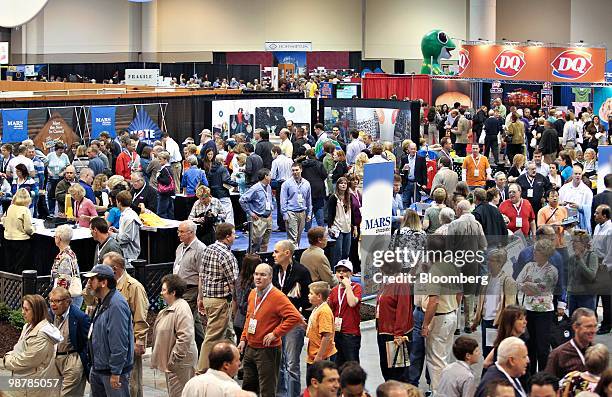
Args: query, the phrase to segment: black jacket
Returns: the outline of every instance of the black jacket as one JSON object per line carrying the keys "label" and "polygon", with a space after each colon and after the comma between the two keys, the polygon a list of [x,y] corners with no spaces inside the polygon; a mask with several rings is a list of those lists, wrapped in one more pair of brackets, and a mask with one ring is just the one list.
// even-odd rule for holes
{"label": "black jacket", "polygon": [[[542,200],[546,192],[552,188],[552,185],[549,179],[545,177],[538,173],[537,172],[533,182],[533,186],[529,184],[526,173],[519,176],[516,182],[522,189],[521,196],[529,201],[533,209],[536,216],[538,212],[542,207]],[[528,189],[533,189],[533,197],[528,197]]]}
{"label": "black jacket", "polygon": [[[498,379],[507,380],[506,376],[493,364],[487,370],[481,380],[475,392],[474,397],[487,397],[486,389],[489,384],[493,381]],[[520,393],[516,389],[517,385],[512,385],[515,390],[515,397],[521,397]],[[514,378],[515,382],[517,382],[519,378]]]}
{"label": "black jacket", "polygon": [[479,110],[476,114],[473,119],[473,123],[472,127],[473,131],[479,134],[481,132],[485,122],[487,119],[487,115],[483,110]]}
{"label": "black jacket", "polygon": [[502,125],[500,120],[498,118],[494,117],[488,117],[484,122],[484,127],[486,132],[485,132],[487,136],[496,136],[503,131]]}
{"label": "black jacket", "polygon": [[339,178],[347,174],[348,170],[348,165],[347,167],[346,161],[339,161],[335,163],[335,166],[332,172],[332,183],[336,183]]}
{"label": "black jacket", "polygon": [[289,297],[289,299],[292,303],[302,314],[307,319],[310,313],[309,309],[311,305],[308,299],[309,290],[309,286],[312,282],[309,270],[299,263],[293,260],[292,264],[288,267],[284,282],[282,289],[279,282],[280,265],[275,265],[273,269],[273,285],[280,290],[286,295],[299,283],[300,296],[295,298]]}
{"label": "black jacket", "polygon": [[[147,184],[144,187],[143,191],[137,197],[133,198],[132,204],[136,213],[141,213],[139,206],[142,202],[146,208],[153,212],[157,212],[158,193],[156,189]],[[131,191],[132,197],[137,193],[132,187]]]}
{"label": "black jacket", "polygon": [[[415,180],[418,184],[423,186],[427,184],[427,170],[426,161],[425,157],[421,156],[417,154],[415,161],[415,167],[414,174]],[[401,158],[400,163],[400,173],[402,177],[402,183],[405,187],[408,181],[408,177],[409,173],[403,171],[404,165],[409,164],[409,158],[408,154],[404,153]]]}
{"label": "black jacket", "polygon": [[307,159],[302,162],[303,169],[302,173],[302,177],[310,183],[311,187],[311,191],[312,199],[318,199],[326,197],[325,181],[328,175],[322,163],[319,161],[312,159]]}
{"label": "black jacket", "polygon": [[[338,202],[338,198],[335,194],[331,194],[329,198],[327,207],[326,222],[329,226],[333,225],[336,215],[336,211]],[[355,226],[354,212],[351,209],[351,226]],[[349,205],[352,203],[349,201]]]}
{"label": "black jacket", "polygon": [[606,190],[594,196],[593,198],[591,210],[591,224],[594,231],[594,229],[596,224],[594,218],[594,214],[597,207],[602,204],[606,204],[612,207],[612,191]]}
{"label": "black jacket", "polygon": [[563,132],[565,121],[562,119],[557,119],[554,123],[554,127],[560,137],[563,136]]}
{"label": "black jacket", "polygon": [[[159,173],[159,174],[156,179],[157,179],[158,185],[159,187],[159,184],[165,185],[169,185],[173,177],[172,175],[171,168],[169,164],[162,166]],[[162,194],[165,196],[170,196],[174,194],[174,190],[170,192]],[[174,181],[175,185],[178,181]]]}
{"label": "black jacket", "polygon": [[257,143],[255,149],[255,153],[261,157],[263,163],[263,167],[264,167],[270,170],[273,160],[271,151],[273,147],[272,143],[268,140],[263,140],[263,139]]}
{"label": "black jacket", "polygon": [[307,142],[305,138],[298,138],[300,139],[296,139],[293,143],[293,151],[292,158],[295,159],[300,156],[304,155],[306,151],[306,149],[304,146]]}
{"label": "black jacket", "polygon": [[231,180],[229,173],[226,167],[220,164],[215,162],[212,166],[208,176],[209,187],[211,191],[212,196],[218,199],[226,197],[230,197],[229,191],[222,185],[225,184],[233,186],[237,186],[237,183]]}
{"label": "black jacket", "polygon": [[559,136],[554,128],[548,128],[543,131],[539,144],[539,147],[543,154],[554,154],[558,151],[559,147]]}
{"label": "black jacket", "polygon": [[[255,153],[251,153],[246,160],[245,168],[245,172],[247,180],[247,184],[252,185],[258,182],[258,172],[263,166],[263,159],[259,155]],[[271,166],[267,169],[271,170]]]}
{"label": "black jacket", "polygon": [[497,207],[485,202],[483,202],[476,206],[476,207],[472,213],[477,221],[482,225],[484,234],[487,238],[488,244],[489,247],[498,243],[503,243],[507,240],[508,230],[504,221],[503,217]]}

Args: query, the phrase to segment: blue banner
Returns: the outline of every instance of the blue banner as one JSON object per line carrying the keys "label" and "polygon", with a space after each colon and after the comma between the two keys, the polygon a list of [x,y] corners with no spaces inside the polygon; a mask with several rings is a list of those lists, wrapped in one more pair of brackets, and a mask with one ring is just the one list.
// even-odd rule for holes
{"label": "blue banner", "polygon": [[128,127],[128,131],[131,135],[133,133],[138,135],[139,139],[149,145],[153,145],[154,142],[161,139],[161,131],[158,125],[155,123],[144,109],[143,107],[140,107],[138,111],[137,115]]}
{"label": "blue banner", "polygon": [[19,142],[28,139],[28,109],[3,109],[2,112],[3,127],[2,140],[3,143]]}
{"label": "blue banner", "polygon": [[607,129],[608,125],[608,117],[612,115],[612,87],[596,87],[594,90],[594,99],[593,110],[595,115],[599,116],[601,122]]}
{"label": "blue banner", "polygon": [[110,134],[111,138],[115,138],[116,134],[115,127],[115,122],[116,106],[90,106],[91,118],[91,139],[99,139],[100,133],[105,131]]}
{"label": "blue banner", "polygon": [[294,64],[295,68],[295,74],[304,74],[306,71],[306,61],[307,59],[306,52],[288,51],[275,51],[274,56],[278,64]]}

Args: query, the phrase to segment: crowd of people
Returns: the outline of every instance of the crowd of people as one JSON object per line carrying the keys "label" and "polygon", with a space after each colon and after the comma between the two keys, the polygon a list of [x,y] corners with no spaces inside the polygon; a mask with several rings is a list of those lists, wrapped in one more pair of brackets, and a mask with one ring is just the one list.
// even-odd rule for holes
{"label": "crowd of people", "polygon": [[[386,260],[380,269],[386,280],[376,290],[376,340],[384,382],[375,391],[376,396],[420,396],[423,389],[434,396],[529,397],[573,396],[583,392],[612,397],[608,347],[594,339],[611,331],[612,229],[612,174],[604,175],[604,193],[594,194],[598,147],[609,143],[609,133],[588,108],[576,116],[551,110],[534,119],[528,109],[507,109],[497,99],[490,110],[484,106],[472,115],[456,103],[453,109],[422,106],[422,136],[417,143],[407,138],[395,152],[393,143],[377,141],[370,133],[336,126],[330,132],[317,122],[311,132],[290,122],[273,138],[264,130],[255,130],[251,141],[239,133],[227,139],[203,129],[199,146],[189,137],[180,145],[167,132],[152,147],[125,132],[113,139],[108,132],[86,145],[57,146],[46,156],[29,141],[2,145],[1,169],[6,270],[17,273],[32,266],[32,217],[72,218],[81,227],[89,228],[96,243],[92,270],[82,274],[70,245],[74,229],[67,225],[57,226],[54,239],[59,251],[51,269],[53,288],[47,300],[39,295],[24,296],[22,308],[26,324],[14,350],[6,354],[1,363],[17,377],[46,378],[61,376],[61,395],[82,395],[87,380],[94,396],[142,396],[142,356],[151,345],[151,366],[164,373],[169,395],[365,396],[366,371],[360,366],[362,299],[366,293],[357,275],[371,265],[360,255],[364,165],[389,161],[395,163],[390,250],[405,249],[414,253],[483,252],[482,258],[465,259],[462,266],[427,256],[413,264]],[[154,213],[163,218],[174,219],[174,198],[178,192],[195,199],[187,220],[180,223],[173,271],[161,280],[161,295],[165,304],[152,325],[146,322],[150,301],[142,284],[128,273],[131,261],[140,257],[140,215]],[[230,194],[239,193],[252,244],[240,264],[232,251],[237,229]],[[406,281],[404,274],[487,276],[487,283],[435,283]],[[269,247],[273,231],[286,233],[286,238]],[[427,160],[436,159],[437,173],[428,176]],[[305,351],[306,383],[302,381],[301,359]],[[475,374],[471,366],[483,361],[483,374]],[[261,255],[272,251],[273,263],[265,263]],[[310,247],[300,251],[303,232]],[[481,341],[469,336],[480,327]],[[38,392],[25,388],[25,396]],[[603,317],[597,315],[600,299]]]}

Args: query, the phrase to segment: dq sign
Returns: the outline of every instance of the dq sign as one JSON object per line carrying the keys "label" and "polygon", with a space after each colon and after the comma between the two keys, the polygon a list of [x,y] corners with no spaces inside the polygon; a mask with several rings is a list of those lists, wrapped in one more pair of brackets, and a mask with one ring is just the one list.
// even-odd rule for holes
{"label": "dq sign", "polygon": [[462,47],[459,51],[459,58],[458,67],[459,65],[458,75],[460,75],[466,70],[469,65],[470,61],[469,55],[469,51],[463,48]]}
{"label": "dq sign", "polygon": [[587,73],[593,66],[591,59],[591,54],[577,50],[568,50],[559,54],[551,63],[553,70],[552,74],[559,78],[571,80],[579,79]]}
{"label": "dq sign", "polygon": [[526,64],[525,58],[525,54],[521,51],[514,49],[506,49],[501,51],[494,61],[495,68],[495,72],[500,75],[506,77],[513,77],[517,75],[523,68]]}

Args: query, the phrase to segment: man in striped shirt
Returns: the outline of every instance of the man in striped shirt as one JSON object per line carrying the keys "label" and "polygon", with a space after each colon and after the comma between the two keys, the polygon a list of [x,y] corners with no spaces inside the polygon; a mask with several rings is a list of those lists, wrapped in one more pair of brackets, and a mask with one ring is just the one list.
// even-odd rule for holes
{"label": "man in striped shirt", "polygon": [[204,341],[201,349],[197,372],[203,373],[209,367],[208,358],[210,351],[216,342],[222,339],[228,326],[232,299],[238,274],[238,266],[236,258],[231,251],[231,247],[235,239],[235,230],[233,224],[223,223],[216,227],[216,242],[205,249],[202,255],[202,263],[200,267],[198,295],[198,311],[207,317]]}

